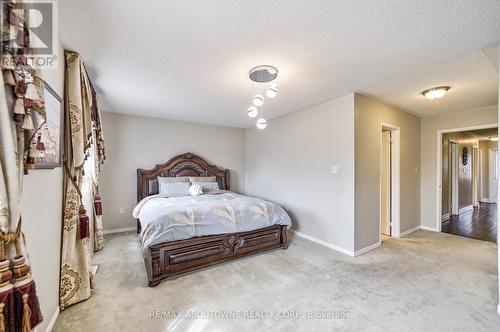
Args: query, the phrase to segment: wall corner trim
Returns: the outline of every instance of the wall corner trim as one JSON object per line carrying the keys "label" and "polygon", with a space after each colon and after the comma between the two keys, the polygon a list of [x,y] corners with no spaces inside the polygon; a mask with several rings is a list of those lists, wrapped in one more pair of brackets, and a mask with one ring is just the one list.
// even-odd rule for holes
{"label": "wall corner trim", "polygon": [[437,232],[439,231],[434,227],[427,226],[421,225],[420,228],[422,230]]}
{"label": "wall corner trim", "polygon": [[105,230],[103,232],[104,235],[120,233],[128,232],[132,231],[136,231],[136,227],[125,227],[123,228],[117,228],[113,229]]}
{"label": "wall corner trim", "polygon": [[290,232],[295,235],[299,237],[316,243],[334,250],[352,257],[356,256],[354,252],[338,246],[332,244],[303,233],[300,232],[292,229],[289,229]]}
{"label": "wall corner trim", "polygon": [[406,231],[400,233],[400,237],[404,237],[409,235],[414,232],[421,229],[421,226],[417,226],[417,227],[412,228]]}
{"label": "wall corner trim", "polygon": [[51,332],[55,324],[60,312],[60,307],[58,306],[55,311],[45,331],[47,332]]}
{"label": "wall corner trim", "polygon": [[359,250],[355,251],[353,255],[355,257],[363,254],[367,252],[375,249],[381,246],[381,241],[379,241],[375,243]]}

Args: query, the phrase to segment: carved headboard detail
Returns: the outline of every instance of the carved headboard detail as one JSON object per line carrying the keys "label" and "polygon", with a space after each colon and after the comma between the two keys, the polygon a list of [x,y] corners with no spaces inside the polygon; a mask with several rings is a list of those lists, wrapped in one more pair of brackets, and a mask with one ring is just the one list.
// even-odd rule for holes
{"label": "carved headboard detail", "polygon": [[158,184],[157,177],[160,176],[171,177],[194,176],[216,176],[217,181],[220,189],[229,190],[230,186],[229,169],[221,169],[214,165],[209,164],[207,161],[200,157],[190,153],[185,153],[172,158],[164,164],[157,164],[154,168],[149,170],[143,169],[137,169],[137,198],[138,202],[148,196],[158,193]]}

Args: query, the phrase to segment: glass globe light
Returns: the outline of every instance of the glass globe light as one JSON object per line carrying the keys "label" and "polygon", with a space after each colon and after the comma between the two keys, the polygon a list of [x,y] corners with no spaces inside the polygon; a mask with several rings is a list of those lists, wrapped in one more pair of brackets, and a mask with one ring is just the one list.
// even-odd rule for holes
{"label": "glass globe light", "polygon": [[274,98],[278,94],[278,90],[279,88],[277,84],[276,83],[272,83],[267,89],[266,91],[266,95],[270,98]]}
{"label": "glass globe light", "polygon": [[254,96],[252,100],[253,104],[258,107],[262,106],[264,102],[264,97],[262,95],[258,94]]}
{"label": "glass globe light", "polygon": [[267,122],[264,118],[260,118],[259,120],[258,118],[256,125],[258,129],[262,129],[261,130],[266,128],[267,126]]}
{"label": "glass globe light", "polygon": [[247,113],[250,118],[254,118],[258,115],[258,111],[257,107],[254,106],[250,106],[248,109]]}

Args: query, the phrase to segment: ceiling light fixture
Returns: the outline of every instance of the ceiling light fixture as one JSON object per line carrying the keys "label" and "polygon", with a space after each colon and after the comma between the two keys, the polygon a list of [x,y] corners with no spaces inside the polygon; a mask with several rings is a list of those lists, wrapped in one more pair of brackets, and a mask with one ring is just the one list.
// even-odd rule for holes
{"label": "ceiling light fixture", "polygon": [[[252,68],[249,72],[249,77],[251,81],[258,83],[266,83],[271,82],[276,79],[278,75],[278,71],[275,67],[267,65],[263,65]],[[256,94],[252,99],[253,106],[250,106],[247,110],[247,115],[251,118],[256,118],[259,114],[259,106],[260,108],[260,116],[256,123],[257,128],[261,130],[267,128],[267,121],[263,116],[263,112],[264,96],[261,94]],[[267,88],[265,93],[268,98],[272,98],[276,97],[278,93],[279,87],[277,83],[271,83]]]}
{"label": "ceiling light fixture", "polygon": [[279,87],[277,83],[273,83],[267,88],[266,93],[266,95],[270,98],[275,98],[278,93],[278,91]]}
{"label": "ceiling light fixture", "polygon": [[490,141],[494,141],[495,142],[499,140],[499,138],[497,137],[490,137],[489,139]]}
{"label": "ceiling light fixture", "polygon": [[438,99],[444,96],[450,88],[449,86],[441,86],[437,87],[434,87],[426,90],[421,93],[426,98],[431,100]]}
{"label": "ceiling light fixture", "polygon": [[264,102],[264,97],[260,94],[258,94],[254,96],[252,100],[253,104],[258,107],[262,106]]}
{"label": "ceiling light fixture", "polygon": [[254,106],[250,106],[248,109],[247,113],[250,118],[255,118],[258,114],[258,108]]}
{"label": "ceiling light fixture", "polygon": [[250,70],[249,74],[249,78],[253,81],[259,83],[265,83],[270,82],[277,78],[278,74],[278,70],[274,67],[269,65],[260,65]]}

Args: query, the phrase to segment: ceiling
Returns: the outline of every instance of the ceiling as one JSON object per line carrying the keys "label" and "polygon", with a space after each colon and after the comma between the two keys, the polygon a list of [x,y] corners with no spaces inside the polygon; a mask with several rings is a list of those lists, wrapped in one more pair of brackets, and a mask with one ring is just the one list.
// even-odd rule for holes
{"label": "ceiling", "polygon": [[[265,92],[265,86],[248,80],[248,71],[256,65],[269,64],[278,67],[280,91],[277,97],[264,103],[264,113],[268,119],[357,91],[368,94],[422,116],[496,104],[498,99],[498,74],[482,49],[500,41],[500,2],[496,0],[413,1],[391,0],[380,1],[366,0],[317,0],[313,2],[300,0],[246,1],[220,0],[216,2],[187,0],[177,1],[150,1],[143,4],[129,0],[59,0],[60,35],[63,45],[82,54],[99,95],[100,110],[238,127],[254,126],[255,121],[245,115],[253,94]],[[453,88],[443,99],[430,101],[418,94],[421,90],[438,85],[449,85]]]}
{"label": "ceiling", "polygon": [[487,128],[489,129],[484,129],[468,131],[464,131],[463,133],[471,135],[480,140],[488,140],[493,137],[498,137],[498,128]]}

